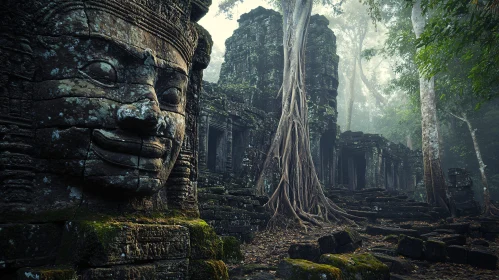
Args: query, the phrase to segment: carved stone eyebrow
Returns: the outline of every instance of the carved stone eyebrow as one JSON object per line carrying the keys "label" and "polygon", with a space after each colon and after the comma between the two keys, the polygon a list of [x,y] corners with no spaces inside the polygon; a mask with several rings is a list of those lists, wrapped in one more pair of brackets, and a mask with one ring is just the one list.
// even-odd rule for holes
{"label": "carved stone eyebrow", "polygon": [[[127,42],[99,33],[91,32],[89,37],[99,38],[104,40],[112,44],[138,59],[143,60],[148,52],[148,50],[138,46],[133,45]],[[162,68],[169,68],[182,74],[188,76],[187,71],[179,64],[173,61],[165,59],[160,56],[155,56],[155,67]]]}

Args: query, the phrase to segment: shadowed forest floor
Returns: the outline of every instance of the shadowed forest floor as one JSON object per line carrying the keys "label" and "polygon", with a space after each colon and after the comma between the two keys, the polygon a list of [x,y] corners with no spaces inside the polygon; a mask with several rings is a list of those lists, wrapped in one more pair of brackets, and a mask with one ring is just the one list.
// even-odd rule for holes
{"label": "shadowed forest floor", "polygon": [[[299,229],[278,230],[257,232],[253,242],[241,246],[245,260],[239,265],[233,265],[229,267],[231,279],[254,279],[258,280],[279,279],[275,277],[278,264],[283,259],[288,257],[288,248],[295,243],[301,243],[316,242],[318,238],[330,234],[335,231],[345,228],[345,226],[328,226],[321,228],[313,228],[306,231]],[[398,255],[402,259],[409,261],[413,266],[413,270],[409,274],[402,276],[392,274],[391,279],[423,280],[438,279],[454,280],[487,279],[499,279],[499,271],[477,268],[467,264],[461,264],[437,262],[430,262],[422,260],[413,260]],[[358,248],[354,253],[372,253],[380,248],[397,250],[397,241],[381,235],[367,235],[365,225],[355,228],[360,234],[362,238],[362,247]],[[472,244],[483,243],[484,239],[467,236],[465,247],[482,248],[499,255],[499,237],[492,241],[487,241],[487,248]],[[422,227],[428,226],[438,228],[444,224],[443,219],[440,223],[410,222],[396,224],[386,220],[382,220],[373,225],[379,226]],[[463,218],[452,220],[453,223],[469,223],[472,227],[475,221]],[[442,237],[447,236],[443,233]]]}

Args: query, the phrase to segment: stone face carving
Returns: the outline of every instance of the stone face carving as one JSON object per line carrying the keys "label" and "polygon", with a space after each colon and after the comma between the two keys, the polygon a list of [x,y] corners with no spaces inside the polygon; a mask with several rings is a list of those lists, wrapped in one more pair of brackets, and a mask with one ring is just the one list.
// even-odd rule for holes
{"label": "stone face carving", "polygon": [[[188,68],[196,45],[197,36],[189,21],[174,7],[155,0],[142,3],[137,1],[27,1],[35,5],[45,2],[46,6],[39,11],[24,16],[28,30],[20,30],[16,37],[11,39],[13,44],[24,36],[30,41],[25,45],[31,50],[30,63],[35,72],[29,78],[33,84],[31,125],[36,129],[33,146],[37,158],[57,161],[58,165],[74,165],[74,175],[82,177],[91,186],[103,190],[109,188],[116,189],[118,193],[149,194],[157,192],[167,179],[180,149],[185,129],[185,111]],[[18,100],[21,104],[30,92],[20,91],[21,96],[11,91],[7,100]],[[15,12],[23,11],[19,6]],[[152,16],[146,20],[147,13]]]}
{"label": "stone face carving", "polygon": [[25,267],[59,264],[76,268],[74,273],[83,279],[110,279],[108,275],[121,275],[119,279],[134,278],[127,271],[146,269],[152,278],[171,279],[187,279],[189,262],[216,256],[190,256],[191,249],[210,238],[218,241],[215,234],[194,239],[192,230],[212,233],[202,221],[184,223],[170,220],[173,210],[181,210],[182,216],[197,217],[196,183],[197,177],[197,119],[203,69],[208,66],[212,43],[209,34],[195,23],[208,11],[211,0],[85,0],[79,1],[57,0],[0,1],[0,261],[0,278],[12,279],[15,274],[43,275],[43,269],[35,271]]}
{"label": "stone face carving", "polygon": [[[68,176],[99,192],[111,192],[115,195],[149,195],[155,193],[164,185],[179,153],[185,132],[186,104],[189,71],[198,39],[196,30],[190,21],[189,1],[174,0],[170,1],[47,1],[7,1],[2,8],[2,47],[0,55],[2,62],[2,109],[0,116],[2,127],[2,144],[9,153],[4,153],[2,173],[8,180],[3,182],[2,192],[8,192],[14,200],[27,202],[33,199],[33,188],[49,181],[68,185]],[[80,184],[72,186],[77,193]]]}

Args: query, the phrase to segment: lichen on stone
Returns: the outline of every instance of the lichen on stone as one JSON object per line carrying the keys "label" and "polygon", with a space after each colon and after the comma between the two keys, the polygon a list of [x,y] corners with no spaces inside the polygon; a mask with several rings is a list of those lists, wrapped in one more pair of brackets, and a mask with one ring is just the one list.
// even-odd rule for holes
{"label": "lichen on stone", "polygon": [[305,280],[303,279],[312,280],[343,280],[341,270],[333,266],[326,264],[320,264],[300,259],[291,259],[287,258],[282,261],[279,265],[278,272],[278,276],[284,279],[291,280]]}
{"label": "lichen on stone", "polygon": [[343,280],[378,280],[389,279],[389,268],[384,264],[371,255],[366,253],[361,254],[328,254],[322,255],[319,261],[321,263],[330,265],[338,268],[342,271]]}

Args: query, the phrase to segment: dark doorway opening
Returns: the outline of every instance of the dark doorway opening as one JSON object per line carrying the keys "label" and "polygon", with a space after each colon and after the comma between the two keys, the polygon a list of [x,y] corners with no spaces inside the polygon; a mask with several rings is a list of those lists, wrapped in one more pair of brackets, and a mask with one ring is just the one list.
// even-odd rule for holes
{"label": "dark doorway opening", "polygon": [[232,135],[232,164],[233,172],[236,173],[240,172],[242,169],[243,160],[244,156],[245,143],[244,138],[245,140],[245,135],[244,131],[240,130],[233,130]]}
{"label": "dark doorway opening", "polygon": [[209,127],[208,150],[208,155],[207,166],[209,170],[214,171],[223,171],[221,161],[221,144],[223,136],[223,131],[220,130],[213,127]]}

